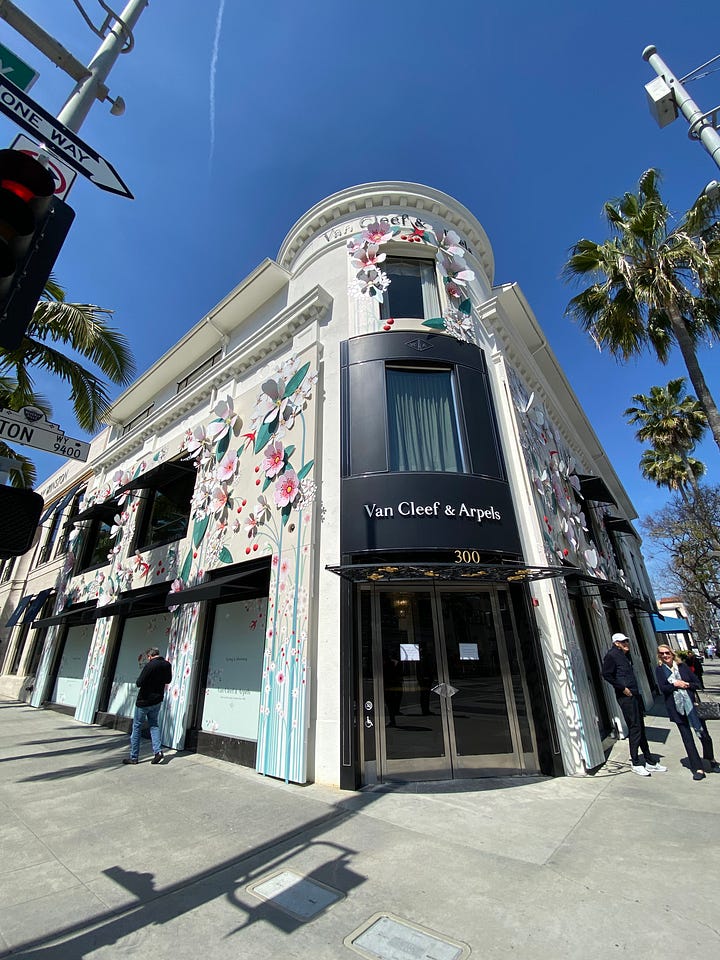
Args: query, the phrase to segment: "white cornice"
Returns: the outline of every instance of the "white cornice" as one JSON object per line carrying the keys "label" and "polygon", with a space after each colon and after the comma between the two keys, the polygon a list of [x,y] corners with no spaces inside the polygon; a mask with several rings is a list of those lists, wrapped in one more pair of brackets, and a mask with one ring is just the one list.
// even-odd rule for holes
{"label": "white cornice", "polygon": [[270,355],[291,341],[294,335],[311,323],[320,320],[329,309],[333,298],[318,284],[303,297],[279,313],[268,318],[262,326],[217,364],[209,370],[206,376],[169,400],[155,410],[133,430],[112,444],[93,464],[96,470],[103,471],[111,470],[142,449],[144,444],[174,424],[180,423],[190,411],[211,397],[215,389],[233,379],[239,379],[249,370],[259,365]]}
{"label": "white cornice", "polygon": [[107,412],[107,423],[120,424],[129,421],[144,409],[156,396],[160,387],[177,378],[200,360],[227,343],[232,333],[251,315],[289,282],[289,274],[273,260],[266,259],[166,353],[117,398]]}
{"label": "white cornice", "polygon": [[494,273],[494,257],[489,239],[480,223],[469,210],[449,195],[425,185],[399,181],[390,181],[357,185],[334,194],[314,206],[297,221],[288,233],[278,253],[277,262],[287,269],[292,269],[297,255],[311,239],[337,222],[353,216],[362,216],[367,210],[382,208],[415,209],[421,214],[440,217],[463,234],[472,248],[491,284]]}

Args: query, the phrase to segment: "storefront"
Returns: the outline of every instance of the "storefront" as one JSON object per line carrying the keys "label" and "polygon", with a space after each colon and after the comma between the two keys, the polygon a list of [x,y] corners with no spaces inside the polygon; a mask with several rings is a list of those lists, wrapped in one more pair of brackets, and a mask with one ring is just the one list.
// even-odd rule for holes
{"label": "storefront", "polygon": [[614,628],[630,634],[637,664],[650,663],[652,594],[633,527],[634,510],[517,285],[493,286],[493,249],[479,222],[459,202],[429,187],[382,182],[341,191],[307,212],[290,230],[275,261],[265,260],[113,404],[107,436],[97,444],[53,596],[55,608],[33,626],[46,631],[32,703],[59,703],[79,720],[128,728],[144,649],[158,645],[173,663],[161,727],[167,748],[199,750],[291,782],[321,781],[352,789],[375,781],[541,774],[581,774],[603,763],[606,738],[623,727],[599,670]]}

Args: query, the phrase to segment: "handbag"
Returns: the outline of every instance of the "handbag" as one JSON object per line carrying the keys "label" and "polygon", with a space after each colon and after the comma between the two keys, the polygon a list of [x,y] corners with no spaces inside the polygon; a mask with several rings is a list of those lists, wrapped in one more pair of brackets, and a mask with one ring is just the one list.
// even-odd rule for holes
{"label": "handbag", "polygon": [[720,703],[709,701],[702,701],[696,693],[696,698],[695,709],[701,720],[720,720]]}

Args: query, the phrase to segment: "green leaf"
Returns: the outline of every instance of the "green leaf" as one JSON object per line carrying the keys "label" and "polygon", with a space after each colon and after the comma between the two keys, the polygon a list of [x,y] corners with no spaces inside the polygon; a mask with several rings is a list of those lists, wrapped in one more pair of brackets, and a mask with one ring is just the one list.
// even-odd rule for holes
{"label": "green leaf", "polygon": [[285,388],[285,397],[290,396],[301,384],[311,364],[308,362],[301,367],[293,376],[287,384]]}
{"label": "green leaf", "polygon": [[219,561],[222,563],[232,563],[233,559],[232,555],[226,547],[222,547],[218,556]]}
{"label": "green leaf", "polygon": [[266,476],[262,489],[263,494],[265,492],[272,482],[272,478]]}
{"label": "green leaf", "polygon": [[187,555],[180,571],[179,576],[183,583],[187,583],[189,579],[191,566],[192,562],[192,551],[190,550]]}
{"label": "green leaf", "polygon": [[217,445],[216,452],[216,459],[219,463],[223,458],[228,449],[230,441],[230,431],[220,439]]}
{"label": "green leaf", "polygon": [[425,320],[422,325],[429,327],[433,329],[445,329],[445,322],[444,318],[440,317],[438,318],[433,318]]}
{"label": "green leaf", "polygon": [[282,508],[281,512],[282,518],[282,523],[284,527],[287,523],[289,518],[292,511],[292,505],[288,504]]}
{"label": "green leaf", "polygon": [[195,521],[193,529],[193,536],[192,538],[194,546],[197,548],[205,535],[209,521],[209,516],[205,516],[204,518]]}
{"label": "green leaf", "polygon": [[268,442],[275,430],[278,422],[278,417],[275,417],[274,420],[269,423],[265,423],[260,427],[255,440],[254,452],[258,453]]}
{"label": "green leaf", "polygon": [[314,460],[310,460],[298,471],[297,476],[299,481],[302,481],[308,474],[312,468],[314,464]]}
{"label": "green leaf", "polygon": [[295,445],[291,445],[286,447],[284,451],[285,462],[287,463],[296,449]]}
{"label": "green leaf", "polygon": [[472,308],[471,301],[468,297],[460,303],[458,308],[460,312],[464,314],[470,316]]}

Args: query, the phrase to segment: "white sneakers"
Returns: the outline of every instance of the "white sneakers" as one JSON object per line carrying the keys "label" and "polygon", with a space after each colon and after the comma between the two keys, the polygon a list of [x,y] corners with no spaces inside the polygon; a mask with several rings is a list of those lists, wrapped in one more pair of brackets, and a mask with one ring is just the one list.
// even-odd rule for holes
{"label": "white sneakers", "polygon": [[667,771],[667,768],[659,763],[654,764],[638,765],[631,764],[631,769],[634,774],[641,776],[650,776],[651,772],[658,773],[662,773]]}

